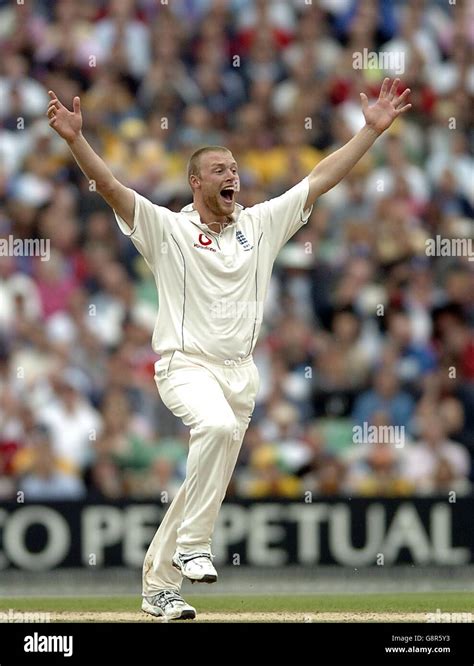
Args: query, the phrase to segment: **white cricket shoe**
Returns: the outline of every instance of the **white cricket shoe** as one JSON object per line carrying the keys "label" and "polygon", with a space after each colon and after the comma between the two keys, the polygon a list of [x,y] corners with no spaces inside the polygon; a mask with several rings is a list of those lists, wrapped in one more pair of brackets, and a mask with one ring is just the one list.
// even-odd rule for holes
{"label": "white cricket shoe", "polygon": [[197,616],[195,608],[186,603],[184,599],[174,590],[163,590],[152,596],[143,598],[141,609],[145,612],[158,617],[163,617],[166,621],[171,620],[180,620],[193,619]]}
{"label": "white cricket shoe", "polygon": [[172,561],[172,565],[182,573],[182,575],[193,583],[197,582],[210,583],[216,582],[218,577],[217,572],[212,563],[212,555],[208,553],[183,553],[175,552]]}

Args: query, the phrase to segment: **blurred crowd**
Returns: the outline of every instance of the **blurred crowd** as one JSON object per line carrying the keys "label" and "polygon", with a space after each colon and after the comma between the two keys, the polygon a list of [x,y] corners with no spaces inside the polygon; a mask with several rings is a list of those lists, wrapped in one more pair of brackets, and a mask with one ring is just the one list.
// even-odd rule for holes
{"label": "blurred crowd", "polygon": [[[473,239],[474,186],[472,148],[474,9],[470,2],[371,0],[67,0],[20,2],[0,1],[0,239],[50,239],[48,257],[0,255],[0,498],[13,500],[21,490],[27,500],[98,498],[172,498],[185,476],[188,431],[161,405],[153,378],[152,331],[158,304],[153,277],[129,240],[121,235],[110,211],[72,161],[66,146],[49,127],[45,114],[50,88],[71,108],[73,95],[81,95],[85,135],[120,180],[157,203],[178,210],[191,200],[185,174],[186,160],[195,148],[208,144],[228,145],[238,161],[241,181],[240,203],[247,207],[281,193],[303,178],[326,155],[345,143],[363,124],[358,92],[377,96],[383,76],[398,74],[388,68],[354,69],[353,54],[367,51],[403,54],[404,65],[399,92],[410,86],[413,110],[394,124],[344,181],[319,200],[309,221],[283,250],[275,266],[261,334],[254,357],[261,374],[261,390],[228,496],[302,498],[309,492],[316,495],[393,496],[471,492],[474,445],[474,262],[463,256],[429,256],[425,241],[434,237]],[[404,442],[354,441],[354,425],[404,427]]]}

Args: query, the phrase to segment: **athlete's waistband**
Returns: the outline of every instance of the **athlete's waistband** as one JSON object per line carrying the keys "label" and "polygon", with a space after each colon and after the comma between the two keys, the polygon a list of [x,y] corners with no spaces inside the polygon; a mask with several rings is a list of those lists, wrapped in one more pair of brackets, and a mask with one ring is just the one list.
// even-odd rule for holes
{"label": "athlete's waistband", "polygon": [[173,354],[178,353],[198,362],[201,361],[213,365],[221,367],[223,366],[228,367],[243,367],[252,363],[253,361],[253,356],[249,355],[245,357],[241,357],[225,359],[220,359],[212,358],[204,354],[192,352],[184,352],[180,350],[172,350],[161,355],[161,358],[170,358]]}

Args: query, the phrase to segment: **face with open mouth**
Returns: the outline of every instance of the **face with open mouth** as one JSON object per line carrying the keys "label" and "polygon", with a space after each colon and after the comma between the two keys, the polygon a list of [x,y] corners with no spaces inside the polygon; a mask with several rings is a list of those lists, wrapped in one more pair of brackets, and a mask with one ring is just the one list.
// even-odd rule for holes
{"label": "face with open mouth", "polygon": [[233,212],[235,207],[236,192],[238,191],[239,183],[237,165],[231,152],[216,152],[205,153],[202,158],[200,166],[200,182],[203,202],[211,213],[216,216],[216,220],[230,216]]}
{"label": "face with open mouth", "polygon": [[226,204],[235,204],[234,199],[235,193],[234,186],[230,186],[232,187],[226,187],[221,190],[220,194],[221,198],[225,201]]}

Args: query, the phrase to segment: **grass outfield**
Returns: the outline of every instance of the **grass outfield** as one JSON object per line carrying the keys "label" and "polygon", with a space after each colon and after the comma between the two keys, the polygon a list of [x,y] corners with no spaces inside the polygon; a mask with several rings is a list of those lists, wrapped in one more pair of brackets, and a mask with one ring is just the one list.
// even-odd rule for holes
{"label": "grass outfield", "polygon": [[[437,609],[444,613],[474,613],[474,592],[441,592],[437,593],[406,593],[396,594],[292,596],[203,596],[187,594],[185,599],[197,608],[199,620],[207,622],[252,622],[256,621],[269,622],[293,621],[302,622],[367,621],[372,622],[426,622],[427,613],[436,613]],[[0,598],[0,612],[19,611],[31,613],[38,612],[48,612],[52,614],[52,621],[113,622],[140,622],[157,620],[139,611],[140,598],[135,596],[112,597],[60,597]]]}

